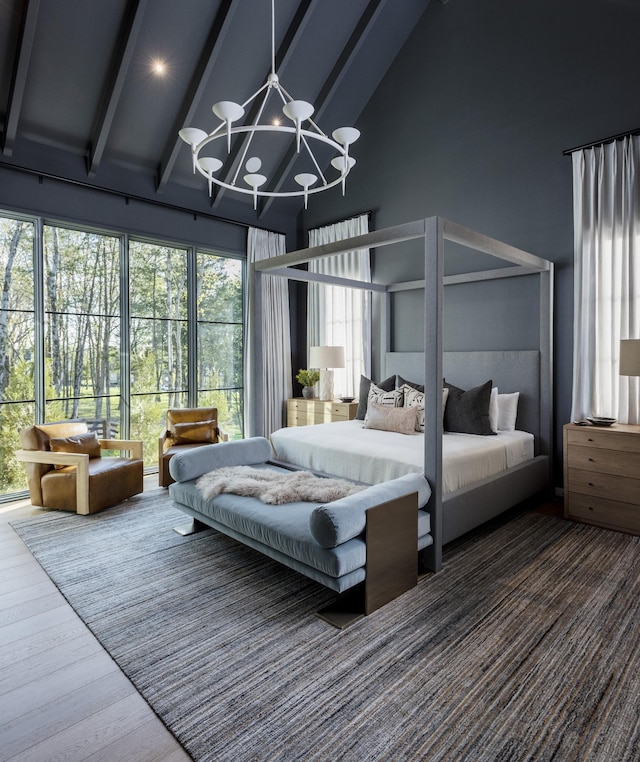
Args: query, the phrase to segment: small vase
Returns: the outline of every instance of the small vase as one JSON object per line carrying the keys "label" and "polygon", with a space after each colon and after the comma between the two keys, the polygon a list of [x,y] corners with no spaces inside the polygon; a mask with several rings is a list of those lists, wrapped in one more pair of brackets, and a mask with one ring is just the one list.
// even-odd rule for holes
{"label": "small vase", "polygon": [[308,399],[313,399],[314,397],[314,387],[312,386],[304,386],[302,390],[302,394],[303,398]]}

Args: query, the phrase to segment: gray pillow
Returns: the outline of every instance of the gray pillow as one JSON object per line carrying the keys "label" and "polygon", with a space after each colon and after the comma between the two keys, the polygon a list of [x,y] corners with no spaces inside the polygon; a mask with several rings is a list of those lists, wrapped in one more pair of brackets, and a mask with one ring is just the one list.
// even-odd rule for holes
{"label": "gray pillow", "polygon": [[424,386],[416,382],[411,381],[404,379],[399,373],[396,377],[396,388],[398,389],[402,387],[403,385],[407,385],[420,392],[424,392]]}
{"label": "gray pillow", "polygon": [[359,393],[359,401],[356,416],[356,420],[364,420],[367,411],[368,397],[371,383],[373,383],[381,389],[385,391],[391,391],[395,389],[395,382],[396,378],[395,375],[380,382],[375,382],[361,375]]}
{"label": "gray pillow", "polygon": [[444,416],[444,431],[482,435],[496,435],[491,428],[489,420],[489,408],[492,384],[492,379],[485,383],[472,389],[465,391],[445,381],[444,385],[449,391]]}

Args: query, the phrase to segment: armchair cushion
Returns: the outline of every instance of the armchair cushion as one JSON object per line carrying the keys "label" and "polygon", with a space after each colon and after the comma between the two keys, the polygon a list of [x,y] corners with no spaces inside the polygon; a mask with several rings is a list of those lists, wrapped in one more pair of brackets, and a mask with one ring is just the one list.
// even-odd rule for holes
{"label": "armchair cushion", "polygon": [[[177,438],[185,435],[176,427],[182,424],[203,424],[205,421],[214,432],[217,428],[217,408],[213,407],[211,408],[194,408],[168,409],[166,416],[166,426],[170,441],[170,444],[178,444]],[[191,437],[187,443],[191,444],[196,441]]]}
{"label": "armchair cushion", "polygon": [[[81,454],[88,454],[90,459],[101,457],[101,451],[100,444],[96,432],[84,432],[86,433],[77,434],[66,437],[58,437],[49,439],[49,444],[51,452],[61,452]],[[56,465],[55,468],[60,469],[65,466]]]}
{"label": "armchair cushion", "polygon": [[202,420],[195,422],[174,423],[171,440],[173,445],[201,443],[213,444],[218,442],[217,420]]}

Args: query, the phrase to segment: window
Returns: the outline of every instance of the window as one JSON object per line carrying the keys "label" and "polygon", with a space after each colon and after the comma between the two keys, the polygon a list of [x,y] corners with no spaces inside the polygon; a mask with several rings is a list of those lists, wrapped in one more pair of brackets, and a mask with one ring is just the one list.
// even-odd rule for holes
{"label": "window", "polygon": [[43,239],[45,335],[45,386],[46,390],[45,421],[51,421],[81,418],[101,437],[118,436],[120,432],[120,294],[119,283],[120,261],[120,241],[117,237],[45,225]]}
{"label": "window", "polygon": [[187,250],[172,248],[144,242],[131,241],[129,247],[130,301],[131,437],[144,440],[145,465],[157,462],[157,440],[165,424],[165,416],[167,408],[188,407],[188,322],[187,299]]}
{"label": "window", "polygon": [[103,437],[143,439],[146,467],[157,467],[157,442],[163,428],[167,407],[218,406],[220,424],[232,439],[243,435],[243,312],[244,264],[241,259],[153,241],[130,240],[123,235],[40,223],[35,219],[0,216],[0,266],[5,280],[0,300],[0,501],[26,489],[26,468],[15,460],[14,451],[20,447],[19,430],[36,422],[82,418]]}
{"label": "window", "polygon": [[241,261],[198,252],[197,259],[197,383],[199,405],[218,407],[219,419],[230,438],[241,437],[243,427],[243,312],[243,270]]}

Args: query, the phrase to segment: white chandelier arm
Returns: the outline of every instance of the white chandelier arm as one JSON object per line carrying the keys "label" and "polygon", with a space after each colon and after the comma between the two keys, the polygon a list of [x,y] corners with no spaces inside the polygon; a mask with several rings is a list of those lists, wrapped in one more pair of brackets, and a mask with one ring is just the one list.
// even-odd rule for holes
{"label": "white chandelier arm", "polygon": [[323,185],[327,186],[327,181],[322,171],[319,166],[317,161],[305,137],[301,135],[301,139],[308,153],[311,158],[314,165],[322,180]]}
{"label": "white chandelier arm", "polygon": [[268,81],[261,87],[242,104],[241,104],[243,108],[247,108],[245,107],[258,96],[261,92],[270,87],[270,83]]}
{"label": "white chandelier arm", "polygon": [[[239,161],[232,179],[231,184],[235,186],[240,170],[243,165],[250,146],[255,134],[255,131],[248,131],[249,136]],[[257,126],[268,100],[270,93],[270,89],[267,89],[261,104],[256,118],[253,123],[253,127]]]}

